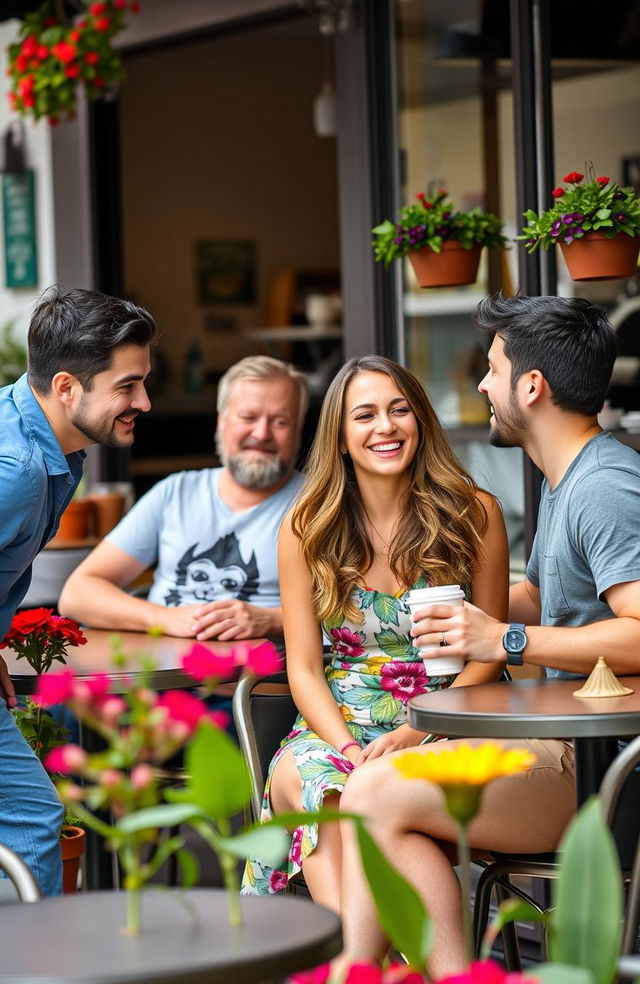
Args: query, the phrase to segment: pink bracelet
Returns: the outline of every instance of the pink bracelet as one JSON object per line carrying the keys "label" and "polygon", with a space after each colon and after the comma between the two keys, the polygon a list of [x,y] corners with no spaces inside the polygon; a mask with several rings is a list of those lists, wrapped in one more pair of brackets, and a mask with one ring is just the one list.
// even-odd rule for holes
{"label": "pink bracelet", "polygon": [[339,750],[341,754],[344,754],[345,750],[352,746],[356,746],[360,747],[359,742],[355,740],[351,740],[344,744]]}

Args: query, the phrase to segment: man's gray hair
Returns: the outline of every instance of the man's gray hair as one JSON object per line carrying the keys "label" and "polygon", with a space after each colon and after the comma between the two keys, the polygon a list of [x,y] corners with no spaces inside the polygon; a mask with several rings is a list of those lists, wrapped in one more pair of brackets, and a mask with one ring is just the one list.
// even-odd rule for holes
{"label": "man's gray hair", "polygon": [[303,373],[290,364],[268,356],[258,355],[244,358],[231,366],[219,381],[217,391],[217,410],[219,415],[224,414],[227,408],[232,388],[235,383],[243,379],[265,380],[284,377],[290,379],[298,391],[299,401],[299,415],[298,422],[301,427],[308,407],[309,399],[307,378]]}

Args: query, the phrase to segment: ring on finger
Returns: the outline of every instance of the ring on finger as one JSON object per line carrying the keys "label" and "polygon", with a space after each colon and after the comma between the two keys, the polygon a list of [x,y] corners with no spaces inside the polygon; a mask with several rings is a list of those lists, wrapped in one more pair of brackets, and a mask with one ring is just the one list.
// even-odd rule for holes
{"label": "ring on finger", "polygon": [[446,640],[446,631],[442,631],[441,633],[441,637],[440,646],[444,647],[448,645],[447,641]]}

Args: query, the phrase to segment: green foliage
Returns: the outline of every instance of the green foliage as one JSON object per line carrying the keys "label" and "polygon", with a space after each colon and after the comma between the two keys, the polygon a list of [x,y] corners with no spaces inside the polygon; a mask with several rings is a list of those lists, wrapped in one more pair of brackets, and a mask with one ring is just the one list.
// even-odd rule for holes
{"label": "green foliage", "polygon": [[68,741],[68,730],[57,723],[51,714],[33,701],[26,699],[23,705],[16,707],[12,713],[17,725],[23,736],[41,762],[52,749],[63,746]]}
{"label": "green foliage", "polygon": [[569,827],[561,845],[561,869],[554,896],[555,906],[551,921],[550,955],[553,962],[582,967],[590,971],[596,984],[609,984],[614,979],[616,962],[620,946],[622,911],[622,888],[617,854],[611,833],[603,821],[599,802],[595,796],[582,809]]}
{"label": "green foliage", "polygon": [[27,370],[27,351],[25,346],[14,337],[14,323],[10,321],[0,326],[0,386],[4,386],[14,382]]}
{"label": "green foliage", "polygon": [[387,267],[393,260],[404,257],[411,251],[428,247],[435,252],[440,252],[445,241],[458,241],[467,250],[476,244],[497,248],[505,248],[506,240],[502,233],[502,222],[498,217],[475,208],[468,212],[458,212],[442,188],[433,198],[429,199],[422,193],[417,194],[418,203],[401,208],[396,223],[386,220],[372,230],[374,237],[372,244],[375,260],[384,262]]}
{"label": "green foliage", "polygon": [[624,234],[634,237],[640,236],[640,201],[632,187],[622,188],[606,176],[596,177],[591,167],[590,181],[583,183],[584,175],[575,171],[564,177],[565,187],[560,186],[553,191],[554,205],[538,215],[533,209],[525,212],[526,225],[518,239],[523,240],[529,253],[540,247],[546,249],[559,242],[570,243],[592,231],[599,231],[609,238]]}

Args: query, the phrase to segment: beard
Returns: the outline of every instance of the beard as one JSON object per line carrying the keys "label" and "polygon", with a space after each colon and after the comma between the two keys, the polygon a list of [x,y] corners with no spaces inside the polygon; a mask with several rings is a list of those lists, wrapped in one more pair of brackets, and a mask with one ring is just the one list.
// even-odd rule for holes
{"label": "beard", "polygon": [[[133,430],[125,437],[119,438],[114,428],[114,418],[104,417],[100,419],[92,418],[87,412],[84,396],[80,400],[77,411],[71,419],[72,425],[92,442],[107,447],[119,449],[129,448],[133,442]],[[133,417],[137,416],[137,411],[127,411],[123,416]]]}
{"label": "beard", "polygon": [[499,421],[494,405],[494,423],[490,425],[489,442],[491,446],[500,448],[521,447],[524,433],[526,428],[526,419],[516,400],[515,394],[511,393],[504,415],[501,410]]}
{"label": "beard", "polygon": [[[216,449],[222,465],[227,469],[238,484],[245,488],[255,490],[264,490],[274,487],[287,473],[290,467],[281,457],[252,446],[248,444],[238,453],[230,455],[225,453],[218,435],[216,435]],[[252,451],[251,455],[247,456],[243,451]]]}

